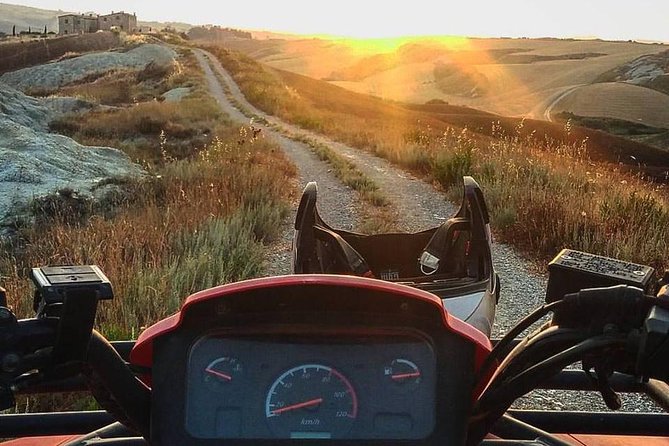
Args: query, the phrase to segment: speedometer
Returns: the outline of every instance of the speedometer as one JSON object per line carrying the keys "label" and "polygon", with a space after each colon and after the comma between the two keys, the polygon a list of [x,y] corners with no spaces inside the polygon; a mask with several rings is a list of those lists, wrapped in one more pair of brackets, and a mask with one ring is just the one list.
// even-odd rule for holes
{"label": "speedometer", "polygon": [[358,408],[357,396],[348,379],[338,371],[328,366],[317,364],[305,364],[287,370],[273,382],[268,392],[265,405],[265,413],[271,429],[278,438],[308,439],[321,438],[343,438],[349,432],[357,416]]}

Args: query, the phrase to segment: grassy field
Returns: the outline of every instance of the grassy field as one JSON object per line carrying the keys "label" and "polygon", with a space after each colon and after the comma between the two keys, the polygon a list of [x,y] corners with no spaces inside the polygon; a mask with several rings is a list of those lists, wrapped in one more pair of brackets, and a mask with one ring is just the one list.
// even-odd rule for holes
{"label": "grassy field", "polygon": [[[578,144],[587,139],[590,157],[595,160],[626,164],[649,174],[662,173],[669,168],[669,162],[664,151],[647,145],[584,128],[572,127],[569,132],[565,131],[564,125],[535,120],[505,117],[474,109],[446,104],[441,101],[432,101],[428,104],[405,104],[354,93],[327,83],[285,71],[273,70],[267,66],[261,67],[252,59],[237,53],[220,52],[219,56],[227,61],[227,68],[237,75],[237,81],[244,86],[245,93],[250,100],[266,112],[280,116],[303,127],[332,135],[349,144],[375,150],[394,151],[423,132],[439,134],[450,128],[468,128],[476,138],[482,139],[482,144],[493,136],[493,128],[500,128],[509,133],[516,132],[519,127],[522,135],[541,141],[549,140],[569,145]],[[411,167],[421,168],[426,159],[417,153]]]}
{"label": "grassy field", "polygon": [[616,135],[669,151],[669,129],[663,128],[658,128],[635,122],[613,118],[595,117],[579,116],[569,112],[563,112],[553,116],[561,122],[566,122],[570,120],[574,124],[593,129],[602,130],[609,134]]}
{"label": "grassy field", "polygon": [[[480,181],[489,202],[496,233],[539,259],[546,260],[566,246],[652,265],[659,268],[665,267],[669,240],[669,206],[665,186],[650,183],[621,171],[618,165],[593,161],[592,147],[611,140],[592,141],[576,138],[576,130],[567,124],[556,138],[526,128],[531,122],[502,120],[498,121],[478,112],[470,112],[468,116],[485,116],[489,126],[486,133],[476,133],[463,127],[448,124],[441,114],[404,107],[398,104],[351,93],[328,84],[290,73],[276,71],[260,65],[248,57],[219,48],[217,54],[222,63],[229,69],[250,101],[263,110],[308,129],[317,131],[362,149],[369,150],[398,164],[428,176],[457,195],[461,175],[472,174]],[[624,145],[624,139],[613,139]]]}
{"label": "grassy field", "polygon": [[[208,287],[259,276],[264,272],[268,244],[276,238],[295,192],[290,186],[296,171],[277,147],[263,139],[256,139],[250,127],[231,124],[222,117],[214,100],[205,92],[201,71],[187,50],[172,69],[114,73],[97,80],[66,88],[56,94],[76,95],[118,107],[107,111],[68,116],[55,123],[54,127],[84,142],[120,147],[146,168],[147,174],[141,179],[117,178],[107,183],[114,189],[101,200],[90,200],[67,188],[32,202],[34,223],[17,229],[16,237],[3,242],[0,251],[0,284],[7,289],[10,305],[19,317],[32,317],[32,286],[28,276],[31,267],[46,265],[98,264],[109,277],[114,287],[115,299],[100,305],[96,326],[108,339],[134,339],[147,326],[174,312],[188,295]],[[20,398],[18,412],[95,409],[94,401],[79,395],[56,395]],[[191,87],[191,94],[177,104],[155,101],[155,97],[173,87]]]}
{"label": "grassy field", "polygon": [[[190,156],[194,147],[202,146],[212,140],[215,128],[221,117],[219,107],[209,96],[196,70],[196,62],[193,55],[186,51],[172,67],[164,68],[151,65],[140,71],[123,70],[110,73],[93,81],[63,88],[50,94],[73,96],[115,107],[93,111],[82,117],[78,114],[66,115],[54,120],[50,125],[51,130],[67,135],[84,144],[117,147],[123,150],[139,163],[161,163],[166,156],[179,159]],[[164,92],[177,87],[191,88],[191,93],[180,102],[163,102],[161,96]]]}
{"label": "grassy field", "polygon": [[554,109],[556,112],[567,111],[579,116],[600,117],[624,120],[660,128],[669,129],[669,95],[647,88],[625,83],[611,83],[599,83],[578,88],[567,95],[556,104]]}
{"label": "grassy field", "polygon": [[357,40],[334,39],[270,40],[244,40],[230,41],[225,44],[273,67],[318,79],[325,79],[352,91],[405,102],[424,103],[433,99],[441,99],[450,103],[474,107],[507,116],[530,115],[558,90],[575,85],[592,83],[601,75],[646,54],[655,54],[667,50],[667,45],[652,45],[633,42],[610,42],[598,40],[542,39],[487,39],[456,37],[436,37],[423,39],[379,39]]}

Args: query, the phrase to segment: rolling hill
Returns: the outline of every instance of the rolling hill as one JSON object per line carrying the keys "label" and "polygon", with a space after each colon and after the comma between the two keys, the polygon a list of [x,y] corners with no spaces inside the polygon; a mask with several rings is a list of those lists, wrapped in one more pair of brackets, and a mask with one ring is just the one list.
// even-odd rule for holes
{"label": "rolling hill", "polygon": [[[291,40],[276,39],[240,41],[229,41],[227,45],[273,67],[324,80],[353,91],[410,103],[424,103],[436,99],[452,104],[472,107],[505,116],[523,116],[543,119],[545,109],[564,92],[575,87],[602,81],[602,75],[613,76],[634,61],[654,57],[667,51],[667,45],[630,42],[612,42],[597,40],[547,39],[487,39],[452,37],[420,39],[368,40],[364,41],[313,39]],[[639,116],[616,113],[616,118],[636,121]],[[669,129],[669,118],[653,124]],[[660,107],[664,100],[662,96],[654,95],[660,101],[654,108]],[[660,76],[655,84],[663,82],[664,78]],[[662,94],[662,84],[655,89]]]}
{"label": "rolling hill", "polygon": [[43,29],[46,26],[48,30],[57,32],[58,26],[58,16],[66,12],[61,10],[56,11],[50,10],[46,10],[18,5],[0,3],[0,31],[11,35],[13,26],[16,26],[16,32],[27,31],[29,27],[35,30]]}

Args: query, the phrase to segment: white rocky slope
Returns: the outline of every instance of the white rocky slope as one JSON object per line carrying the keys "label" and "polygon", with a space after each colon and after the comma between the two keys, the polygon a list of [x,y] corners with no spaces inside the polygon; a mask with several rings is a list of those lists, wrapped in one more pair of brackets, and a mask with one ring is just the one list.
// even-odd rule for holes
{"label": "white rocky slope", "polygon": [[91,194],[96,185],[111,178],[142,175],[142,169],[131,161],[123,152],[112,148],[83,146],[70,138],[48,132],[49,122],[56,116],[89,108],[94,105],[72,98],[54,98],[38,99],[27,96],[18,90],[37,89],[53,89],[116,69],[142,69],[150,63],[158,65],[170,65],[177,59],[177,53],[172,49],[162,45],[146,44],[125,52],[107,52],[93,53],[66,60],[14,71],[0,76],[0,228],[11,224],[17,216],[21,215],[33,198],[51,194],[62,188],[75,190],[83,195]]}
{"label": "white rocky slope", "polygon": [[661,76],[669,75],[669,50],[654,54],[644,55],[620,67],[615,70],[615,81],[621,81],[631,83],[637,85],[644,85],[652,81]]}
{"label": "white rocky slope", "polygon": [[158,65],[167,65],[173,63],[178,55],[174,50],[166,46],[155,44],[145,44],[126,52],[103,52],[86,54],[82,56],[57,62],[22,69],[4,74],[0,77],[0,81],[21,90],[32,88],[47,89],[54,89],[83,79],[90,76],[100,75],[119,68],[131,68],[140,69],[152,62]]}
{"label": "white rocky slope", "polygon": [[33,198],[50,194],[62,188],[69,188],[84,194],[92,193],[93,187],[101,181],[115,177],[137,176],[142,174],[141,168],[135,164],[122,152],[113,148],[84,146],[65,136],[48,133],[48,124],[51,118],[64,110],[70,110],[86,106],[85,102],[65,98],[42,100],[29,97],[0,81],[0,227],[11,224],[14,218],[21,213]]}

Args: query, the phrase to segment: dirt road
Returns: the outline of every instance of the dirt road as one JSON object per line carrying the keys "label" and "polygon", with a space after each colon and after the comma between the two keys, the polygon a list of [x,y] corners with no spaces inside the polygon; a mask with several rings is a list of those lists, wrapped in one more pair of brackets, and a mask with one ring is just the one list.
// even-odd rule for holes
{"label": "dirt road", "polygon": [[[319,208],[324,218],[335,226],[350,229],[356,228],[360,222],[360,202],[356,192],[341,183],[331,172],[330,167],[315,156],[304,143],[297,142],[282,135],[268,127],[258,123],[254,123],[254,127],[261,128],[263,133],[277,142],[289,159],[298,169],[298,186],[300,191],[308,181],[317,180],[321,191],[319,195]],[[249,119],[242,113],[228,100],[223,86],[212,70],[211,61],[205,52],[200,50],[195,50],[195,54],[204,72],[208,85],[213,97],[217,100],[223,110],[232,120],[242,124],[249,124]],[[278,243],[268,261],[267,270],[267,275],[281,275],[290,273],[290,251],[293,232],[292,225],[294,221],[297,204],[295,203],[291,216],[284,224],[280,243]]]}
{"label": "dirt road", "polygon": [[[384,196],[390,200],[399,227],[407,231],[415,231],[435,226],[455,212],[455,205],[448,201],[442,192],[438,191],[430,184],[393,165],[386,160],[282,121],[259,110],[248,102],[232,78],[213,56],[207,56],[206,52],[197,50],[198,60],[203,63],[212,90],[224,109],[235,119],[242,121],[249,119],[232,105],[228,97],[219,97],[224,91],[217,79],[212,78],[212,69],[218,72],[220,79],[225,83],[231,97],[246,112],[260,117],[282,132],[280,136],[277,131],[269,130],[268,133],[278,137],[278,142],[282,145],[295,146],[295,141],[284,136],[288,135],[292,138],[306,138],[325,145],[351,160],[361,171],[375,182]],[[543,300],[545,281],[544,277],[532,272],[530,265],[506,245],[495,243],[493,257],[502,282],[502,295],[495,327],[497,333],[504,331]],[[329,185],[325,185],[320,177],[304,178],[308,171],[296,158],[296,164],[302,173],[300,181],[318,180],[319,186],[319,206],[326,220],[336,226],[341,225],[337,221],[331,220],[326,211],[330,210],[325,198],[339,193]],[[309,149],[297,143],[306,153]]]}
{"label": "dirt road", "polygon": [[545,101],[534,109],[534,111],[527,116],[536,119],[542,119],[553,123],[552,113],[557,104],[576,90],[588,84],[579,84],[577,85],[569,86],[561,89],[552,95]]}

